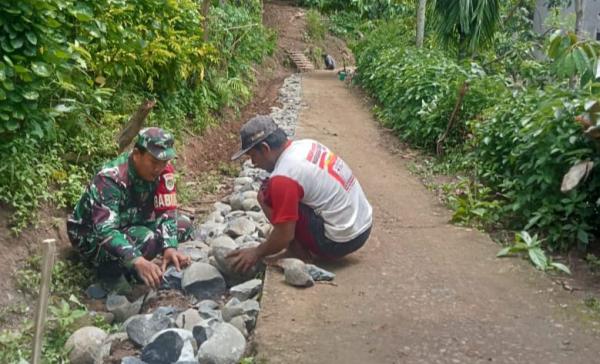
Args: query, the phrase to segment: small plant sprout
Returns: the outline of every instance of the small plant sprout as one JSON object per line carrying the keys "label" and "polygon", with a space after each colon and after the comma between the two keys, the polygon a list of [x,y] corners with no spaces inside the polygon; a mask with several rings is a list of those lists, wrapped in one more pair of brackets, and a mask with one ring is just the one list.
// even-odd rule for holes
{"label": "small plant sprout", "polygon": [[570,269],[565,265],[557,262],[553,262],[551,258],[547,256],[541,246],[543,240],[539,239],[536,233],[533,237],[526,231],[522,231],[515,235],[515,242],[510,246],[504,248],[497,253],[497,257],[505,257],[510,255],[526,253],[529,260],[534,264],[536,268],[543,271],[552,270],[558,270],[570,275],[571,273]]}

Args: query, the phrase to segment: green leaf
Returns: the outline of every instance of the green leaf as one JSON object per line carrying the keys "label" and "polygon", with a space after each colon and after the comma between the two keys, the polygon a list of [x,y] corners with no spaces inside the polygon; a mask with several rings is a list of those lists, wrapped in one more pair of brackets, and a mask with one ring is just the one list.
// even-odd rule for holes
{"label": "green leaf", "polygon": [[27,39],[32,45],[36,45],[37,43],[37,38],[36,34],[30,31],[28,32],[26,32],[25,35]]}
{"label": "green leaf", "polygon": [[30,91],[22,93],[22,95],[25,99],[30,100],[37,100],[39,97],[39,93],[35,91]]}
{"label": "green leaf", "polygon": [[511,247],[506,247],[502,249],[496,254],[496,257],[504,257],[512,253],[511,251]]}
{"label": "green leaf", "polygon": [[9,42],[11,42],[11,45],[14,49],[18,49],[22,47],[24,42],[23,43],[23,38],[19,37],[14,39],[13,39]]}
{"label": "green leaf", "polygon": [[0,89],[0,101],[6,100],[6,95],[5,91],[1,88]]}
{"label": "green leaf", "polygon": [[541,248],[537,247],[528,250],[528,254],[530,259],[535,266],[539,269],[544,270],[548,267],[548,261],[546,256],[544,252]]}
{"label": "green leaf", "polygon": [[561,263],[556,262],[552,262],[551,261],[550,266],[555,268],[567,274],[571,275],[571,272],[569,268],[565,265]]}
{"label": "green leaf", "polygon": [[49,71],[48,65],[42,62],[33,62],[31,66],[32,71],[37,75],[41,77],[49,77],[51,74],[50,69]]}
{"label": "green leaf", "polygon": [[19,125],[18,121],[14,119],[11,119],[4,123],[4,127],[8,130],[11,131],[15,131],[17,128],[18,130]]}

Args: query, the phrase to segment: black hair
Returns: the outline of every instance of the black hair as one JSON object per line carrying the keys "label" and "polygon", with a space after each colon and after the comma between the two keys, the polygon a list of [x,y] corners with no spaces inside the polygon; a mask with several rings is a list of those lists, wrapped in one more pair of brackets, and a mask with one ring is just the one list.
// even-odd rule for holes
{"label": "black hair", "polygon": [[272,133],[268,136],[260,143],[259,143],[253,148],[260,148],[260,146],[263,142],[267,144],[268,144],[271,149],[277,149],[281,147],[285,144],[288,139],[286,132],[279,128]]}

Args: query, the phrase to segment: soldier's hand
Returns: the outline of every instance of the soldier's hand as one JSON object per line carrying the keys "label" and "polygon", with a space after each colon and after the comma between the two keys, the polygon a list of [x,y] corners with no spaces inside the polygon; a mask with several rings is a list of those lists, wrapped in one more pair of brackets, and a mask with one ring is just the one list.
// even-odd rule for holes
{"label": "soldier's hand", "polygon": [[168,248],[163,251],[162,268],[161,266],[162,272],[164,272],[169,263],[173,263],[175,267],[178,271],[190,264],[191,258],[188,256],[180,252],[174,248]]}
{"label": "soldier's hand", "polygon": [[141,279],[145,282],[146,285],[154,289],[156,289],[160,286],[161,282],[162,274],[160,267],[156,264],[148,260],[143,257],[139,257],[134,261],[133,265]]}

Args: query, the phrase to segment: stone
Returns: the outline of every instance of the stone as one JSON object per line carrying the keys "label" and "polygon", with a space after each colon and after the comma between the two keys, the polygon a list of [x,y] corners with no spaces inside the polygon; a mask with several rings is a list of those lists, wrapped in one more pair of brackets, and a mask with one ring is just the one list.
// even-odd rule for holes
{"label": "stone", "polygon": [[219,296],[226,291],[225,281],[219,270],[207,263],[200,262],[196,262],[191,264],[188,268],[184,270],[182,281],[182,287],[185,292],[193,295],[198,299],[211,299]]}
{"label": "stone", "polygon": [[242,197],[243,196],[245,200],[251,199],[253,200],[257,200],[258,194],[258,192],[254,191],[246,191],[242,193]]}
{"label": "stone", "polygon": [[[215,211],[211,213],[206,217],[205,222],[222,223],[226,222],[225,221],[224,214],[218,211]],[[226,206],[229,206],[229,209],[231,209],[231,207],[228,205],[223,204]]]}
{"label": "stone", "polygon": [[253,178],[247,177],[238,177],[234,179],[234,185],[243,185],[250,184],[254,181]]}
{"label": "stone", "polygon": [[226,226],[227,225],[219,223],[213,222],[208,222],[201,224],[195,232],[196,238],[205,241],[216,237],[222,234]]}
{"label": "stone", "polygon": [[232,318],[229,322],[232,325],[245,337],[247,338],[248,336],[248,330],[246,326],[246,322],[242,316],[237,316]]}
{"label": "stone", "polygon": [[[262,263],[259,263],[254,267],[243,273],[236,272],[231,265],[231,260],[227,258],[227,255],[234,250],[238,248],[238,246],[229,236],[222,236],[211,241],[211,245],[215,261],[215,265],[218,269],[225,277],[229,286],[235,285],[253,278],[257,273],[259,269],[262,269]],[[246,247],[245,243],[242,247]]]}
{"label": "stone", "polygon": [[207,364],[238,364],[246,348],[246,338],[233,325],[226,323],[216,323],[213,327],[213,333],[200,347],[198,351],[197,359],[200,363]]}
{"label": "stone", "polygon": [[163,279],[161,283],[161,289],[174,289],[181,290],[182,288],[181,283],[183,272],[179,271],[173,266],[169,266],[165,271],[163,275]]}
{"label": "stone", "polygon": [[69,359],[72,364],[93,364],[96,359],[101,353],[102,344],[107,336],[106,332],[99,328],[93,326],[89,326],[78,329],[68,339],[64,347],[69,351]]}
{"label": "stone", "polygon": [[192,329],[192,333],[197,345],[200,346],[211,337],[214,331],[213,328],[215,324],[220,321],[213,319],[206,319],[198,324]]}
{"label": "stone", "polygon": [[232,210],[232,206],[231,205],[220,202],[215,202],[214,205],[213,205],[216,211],[217,212],[222,216],[224,217],[226,215]]}
{"label": "stone", "polygon": [[247,212],[238,210],[237,211],[233,211],[226,215],[225,219],[227,220],[225,221],[231,221],[238,218],[247,216]]}
{"label": "stone", "polygon": [[136,344],[143,347],[143,346],[147,345],[151,338],[157,333],[171,327],[172,323],[172,319],[164,315],[154,313],[156,314],[135,315],[126,322],[125,330],[130,340]]}
{"label": "stone", "polygon": [[243,310],[243,314],[251,316],[255,318],[257,317],[259,312],[260,312],[260,305],[258,301],[254,299],[250,299],[240,303],[240,307],[241,306]]}
{"label": "stone", "polygon": [[[243,194],[238,192],[231,195],[230,200],[230,205],[232,210],[231,212],[237,211],[243,209],[243,204],[242,206],[244,199]],[[226,216],[230,214],[230,212],[229,212],[225,214]],[[239,189],[241,187],[237,186],[235,186]]]}
{"label": "stone", "polygon": [[286,259],[281,259],[276,263],[284,269],[285,282],[293,286],[302,287],[309,287],[314,285],[314,281],[307,271],[305,263],[299,259],[293,258],[284,258]]}
{"label": "stone", "polygon": [[106,303],[106,309],[113,314],[116,322],[122,322],[126,320],[130,317],[139,313],[143,304],[143,300],[138,300],[132,303],[124,296],[119,295],[115,294],[109,294]]}
{"label": "stone", "polygon": [[312,278],[315,281],[331,281],[337,276],[333,273],[318,267],[312,264],[305,264],[305,267],[308,273]]}
{"label": "stone", "polygon": [[244,314],[245,315],[237,316],[239,317],[244,321],[246,328],[247,331],[250,332],[255,328],[257,318],[253,316]]}
{"label": "stone", "polygon": [[95,283],[91,285],[86,289],[86,295],[91,299],[101,299],[105,298],[107,295],[106,289],[102,288],[102,285],[98,283]]}
{"label": "stone", "polygon": [[178,250],[184,254],[188,256],[189,256],[192,261],[202,261],[206,262],[208,258],[208,249],[204,250],[193,247],[185,247],[183,248],[179,247]]}
{"label": "stone", "polygon": [[199,240],[191,240],[193,241],[182,242],[184,243],[179,243],[178,246],[180,248],[196,248],[202,250],[208,249],[209,248],[207,244],[203,241]]}
{"label": "stone", "polygon": [[127,334],[122,332],[116,332],[118,333],[109,334],[103,341],[95,358],[94,364],[103,364],[110,355],[111,348],[114,342],[128,340]]}
{"label": "stone", "polygon": [[242,301],[246,300],[256,295],[261,289],[262,285],[262,281],[259,279],[252,279],[241,284],[234,286],[230,288],[230,295]]}
{"label": "stone", "polygon": [[260,224],[264,223],[268,223],[267,219],[263,212],[261,211],[255,212],[257,211],[246,211],[246,216],[252,219],[255,223]]}
{"label": "stone", "polygon": [[121,360],[121,364],[148,364],[136,357],[128,356],[127,357],[123,357]]}
{"label": "stone", "polygon": [[264,224],[257,225],[258,235],[259,237],[263,238],[267,238],[270,234],[272,230],[273,229],[271,224],[267,223],[262,223]]}
{"label": "stone", "polygon": [[257,200],[255,199],[245,199],[242,203],[242,209],[245,211],[252,211],[256,212],[261,211],[261,207]]}
{"label": "stone", "polygon": [[251,220],[244,217],[240,217],[229,222],[224,230],[225,234],[226,234],[233,238],[236,238],[240,236],[252,234],[256,229],[256,225]]}
{"label": "stone", "polygon": [[199,312],[195,309],[192,308],[180,313],[175,321],[176,326],[181,329],[184,329],[190,331],[194,328],[193,327],[203,320]]}
{"label": "stone", "polygon": [[142,349],[141,358],[145,363],[152,364],[179,363],[190,361],[194,361],[194,349],[195,341],[191,332],[186,330],[178,329],[168,329],[158,333],[152,337],[149,343]]}
{"label": "stone", "polygon": [[204,309],[210,309],[214,310],[219,308],[219,304],[216,301],[208,299],[204,299],[206,300],[202,300],[195,305],[195,308],[199,309],[197,310]]}

